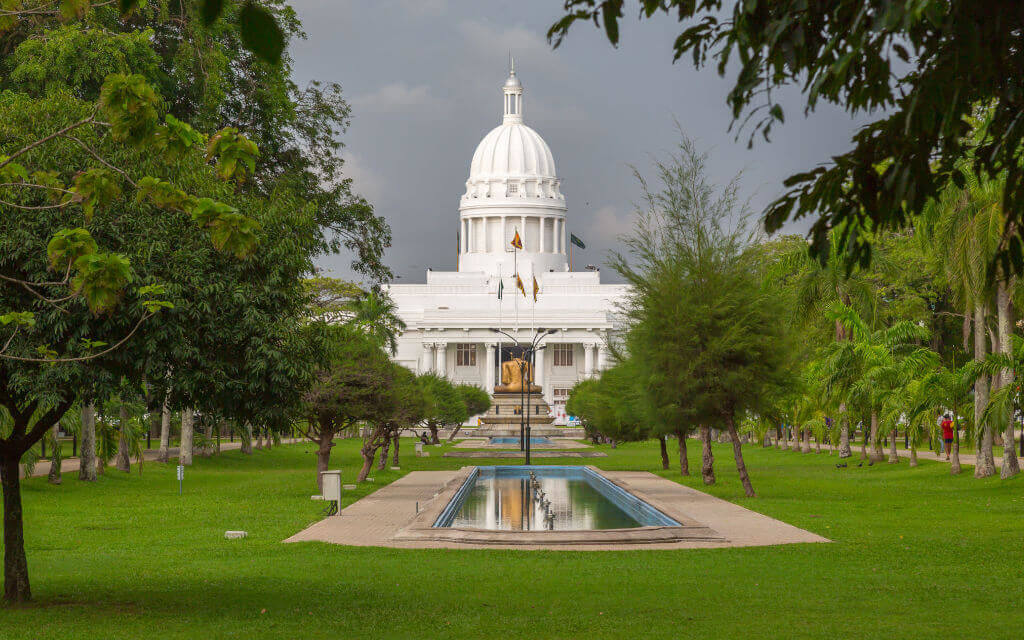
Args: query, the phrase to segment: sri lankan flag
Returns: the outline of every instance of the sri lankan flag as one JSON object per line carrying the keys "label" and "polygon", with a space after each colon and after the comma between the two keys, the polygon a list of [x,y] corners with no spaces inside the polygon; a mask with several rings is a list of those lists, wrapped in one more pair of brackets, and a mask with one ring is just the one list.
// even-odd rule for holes
{"label": "sri lankan flag", "polygon": [[524,285],[519,275],[516,273],[516,285],[519,291],[526,297],[527,295],[525,291]]}
{"label": "sri lankan flag", "polygon": [[[517,249],[522,250],[523,246],[519,235],[517,229],[514,234],[514,237],[511,242],[511,246]],[[520,288],[522,288],[521,283],[520,284]]]}
{"label": "sri lankan flag", "polygon": [[533,280],[533,299],[536,303],[540,288],[536,278],[534,275]]}

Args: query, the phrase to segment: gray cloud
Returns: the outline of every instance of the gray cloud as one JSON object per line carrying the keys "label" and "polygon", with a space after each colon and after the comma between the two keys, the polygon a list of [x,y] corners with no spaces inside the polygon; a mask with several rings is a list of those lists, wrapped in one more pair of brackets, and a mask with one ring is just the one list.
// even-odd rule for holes
{"label": "gray cloud", "polygon": [[[316,79],[340,82],[353,106],[353,124],[345,137],[347,169],[357,188],[392,225],[394,240],[386,260],[405,283],[423,281],[425,268],[455,269],[458,208],[474,146],[500,121],[501,93],[510,49],[525,88],[524,119],[543,136],[552,149],[569,208],[569,229],[588,242],[577,263],[607,264],[607,252],[620,246],[615,238],[630,229],[632,205],[640,195],[630,165],[649,175],[652,157],[670,152],[677,139],[674,118],[699,146],[711,152],[710,170],[714,179],[724,183],[742,169],[744,188],[758,210],[780,194],[784,177],[809,168],[846,149],[857,123],[836,109],[825,109],[804,118],[796,92],[784,97],[788,124],[776,131],[770,144],[759,140],[751,151],[728,130],[731,118],[724,99],[730,85],[712,70],[696,71],[688,61],[671,64],[671,44],[679,28],[669,20],[624,25],[620,48],[612,48],[597,29],[580,24],[560,49],[553,51],[544,38],[547,27],[560,16],[558,0],[479,2],[468,0],[392,0],[375,3],[349,1],[293,0],[309,38],[292,47],[298,82]],[[347,255],[324,258],[319,265],[342,277],[350,276]],[[604,268],[603,278],[613,282],[614,274]],[[797,224],[791,230],[802,231],[806,224]]]}

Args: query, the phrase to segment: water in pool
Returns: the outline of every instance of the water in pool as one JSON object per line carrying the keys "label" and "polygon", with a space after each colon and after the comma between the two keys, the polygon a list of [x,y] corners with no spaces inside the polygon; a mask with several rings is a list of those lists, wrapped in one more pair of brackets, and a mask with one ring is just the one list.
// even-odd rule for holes
{"label": "water in pool", "polygon": [[[520,438],[516,436],[517,437],[491,437],[489,440],[489,444],[514,444],[518,445],[520,442]],[[529,441],[531,445],[546,444],[552,444],[552,440],[547,437],[531,437]]]}
{"label": "water in pool", "polygon": [[[468,480],[465,489],[454,497],[447,516],[443,513],[436,526],[465,527],[499,530],[584,530],[634,528],[649,525],[679,525],[675,521],[585,467],[526,466],[505,466],[501,467],[480,467],[479,472]],[[536,471],[536,483],[530,476],[530,471]]]}

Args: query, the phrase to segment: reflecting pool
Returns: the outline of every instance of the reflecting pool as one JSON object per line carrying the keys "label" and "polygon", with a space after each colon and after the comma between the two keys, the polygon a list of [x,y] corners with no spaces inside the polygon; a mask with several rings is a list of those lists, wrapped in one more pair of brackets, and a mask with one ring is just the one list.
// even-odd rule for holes
{"label": "reflecting pool", "polygon": [[501,467],[476,467],[435,523],[434,527],[460,527],[499,530],[591,530],[633,528],[645,526],[681,526],[678,522],[667,516],[647,503],[588,468],[580,466],[499,466]]}
{"label": "reflecting pool", "polygon": [[[520,438],[516,436],[514,437],[490,437],[488,443],[491,444],[511,444],[520,445]],[[552,444],[553,442],[550,438],[541,436],[537,437],[530,437],[529,441],[531,445],[543,445]]]}

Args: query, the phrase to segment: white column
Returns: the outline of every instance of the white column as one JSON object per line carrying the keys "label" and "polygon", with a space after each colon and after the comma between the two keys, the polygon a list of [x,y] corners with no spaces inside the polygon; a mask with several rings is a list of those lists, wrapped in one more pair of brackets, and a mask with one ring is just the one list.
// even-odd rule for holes
{"label": "white column", "polygon": [[520,216],[520,231],[521,241],[523,245],[523,251],[531,251],[530,247],[527,246],[526,229],[526,216]]}
{"label": "white column", "polygon": [[606,357],[607,349],[599,342],[595,347],[596,353],[597,372],[603,371],[606,367]]}
{"label": "white column", "polygon": [[423,374],[424,373],[430,372],[433,364],[433,352],[432,354],[433,344],[426,342],[422,344],[422,352],[420,360],[420,369],[419,373]]}
{"label": "white column", "polygon": [[588,344],[583,344],[584,354],[584,377],[587,378],[593,377],[594,371],[594,362],[592,345]]}
{"label": "white column", "polygon": [[435,373],[441,376],[446,376],[446,351],[447,343],[437,343],[435,346]]}
{"label": "white column", "polygon": [[482,220],[482,232],[483,238],[482,240],[481,251],[485,253],[488,252],[488,220],[485,216]]}
{"label": "white column", "polygon": [[540,237],[540,243],[539,252],[543,253],[547,251],[546,232],[546,222],[547,218],[543,217],[539,217]]}
{"label": "white column", "polygon": [[485,343],[484,346],[486,354],[485,361],[485,391],[492,394],[496,385],[495,378],[496,361],[495,354],[497,343]]}

